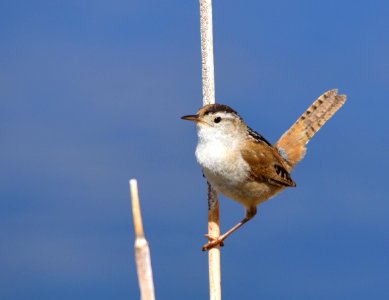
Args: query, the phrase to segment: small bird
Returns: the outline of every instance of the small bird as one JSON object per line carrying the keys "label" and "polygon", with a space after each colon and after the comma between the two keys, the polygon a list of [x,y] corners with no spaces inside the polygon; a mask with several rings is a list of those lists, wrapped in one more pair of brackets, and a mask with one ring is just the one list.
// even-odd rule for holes
{"label": "small bird", "polygon": [[306,145],[313,136],[335,113],[346,102],[346,95],[337,95],[337,90],[333,89],[320,96],[289,129],[282,136],[277,143],[273,146],[261,135],[249,127],[234,109],[226,105],[220,104],[210,104],[203,107],[194,115],[185,115],[182,119],[196,122],[198,141],[195,153],[198,163],[202,166],[203,173],[213,188],[218,192],[242,204],[246,210],[246,215],[240,222],[218,238],[208,237],[210,241],[203,247],[203,251],[208,250],[218,245],[223,245],[226,238],[256,215],[258,205],[274,196],[286,188],[297,186],[290,174],[295,165],[303,158],[306,152]]}

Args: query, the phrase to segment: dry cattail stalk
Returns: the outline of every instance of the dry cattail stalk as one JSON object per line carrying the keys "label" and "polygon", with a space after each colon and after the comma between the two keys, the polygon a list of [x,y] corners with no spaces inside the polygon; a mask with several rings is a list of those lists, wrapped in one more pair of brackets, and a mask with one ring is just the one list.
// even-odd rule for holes
{"label": "dry cattail stalk", "polygon": [[145,239],[142,220],[137,182],[134,178],[129,181],[130,186],[132,203],[132,207],[134,223],[135,237],[135,257],[139,284],[141,295],[141,300],[155,300],[153,279],[151,261],[150,256],[150,252],[147,240]]}
{"label": "dry cattail stalk", "polygon": [[[200,0],[200,20],[201,42],[202,68],[203,96],[203,105],[211,104],[215,103],[214,65],[213,46],[213,34],[212,11],[212,0]],[[208,250],[209,264],[209,275],[210,297],[211,300],[221,300],[221,282],[220,259],[220,246]],[[215,190],[209,185],[208,188],[208,236],[216,238],[220,236],[220,215],[218,198]]]}

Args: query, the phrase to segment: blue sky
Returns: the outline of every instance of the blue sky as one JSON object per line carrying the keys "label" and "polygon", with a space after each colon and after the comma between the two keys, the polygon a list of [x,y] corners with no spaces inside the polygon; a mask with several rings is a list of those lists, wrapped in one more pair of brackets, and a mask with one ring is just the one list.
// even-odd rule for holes
{"label": "blue sky", "polygon": [[[205,182],[194,157],[196,138],[194,126],[180,120],[180,116],[193,113],[202,105],[198,1],[51,1],[0,1],[0,8],[0,168],[0,299],[118,299],[139,298],[133,258],[133,232],[127,180],[136,176],[139,182],[146,233],[151,247],[157,295],[159,299],[204,299],[208,297],[207,255],[199,250],[205,241],[207,207]],[[251,126],[273,143],[320,94],[335,87],[348,96],[348,102],[310,143],[307,156],[292,175],[298,186],[261,205],[257,217],[227,241],[222,253],[223,299],[389,299],[389,237],[387,177],[389,144],[387,123],[389,84],[389,3],[382,1],[224,1],[214,2],[216,101],[233,106]],[[222,229],[227,229],[241,219],[245,211],[237,203],[221,197]]]}

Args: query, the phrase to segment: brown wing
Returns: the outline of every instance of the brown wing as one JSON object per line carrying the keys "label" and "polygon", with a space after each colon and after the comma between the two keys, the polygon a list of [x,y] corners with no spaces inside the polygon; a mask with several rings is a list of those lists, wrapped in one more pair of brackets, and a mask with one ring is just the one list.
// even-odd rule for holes
{"label": "brown wing", "polygon": [[286,169],[290,172],[293,168],[304,156],[306,152],[306,145],[314,135],[336,112],[346,101],[346,95],[338,95],[336,89],[327,92],[320,96],[304,113],[293,125],[288,131],[286,131],[275,145],[281,155],[287,162]]}
{"label": "brown wing", "polygon": [[260,182],[267,182],[279,186],[296,186],[295,182],[291,178],[289,173],[285,167],[285,163],[282,158],[278,153],[276,149],[269,145],[265,143],[260,143],[252,141],[248,141],[246,146],[241,152],[242,156],[247,163],[251,166],[251,179]]}

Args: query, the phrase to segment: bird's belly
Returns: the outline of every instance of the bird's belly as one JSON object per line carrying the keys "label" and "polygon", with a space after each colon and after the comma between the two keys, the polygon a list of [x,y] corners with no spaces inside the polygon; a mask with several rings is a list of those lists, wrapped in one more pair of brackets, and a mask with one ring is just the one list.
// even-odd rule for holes
{"label": "bird's belly", "polygon": [[203,169],[204,173],[208,180],[211,184],[217,191],[225,196],[230,198],[242,204],[247,208],[257,205],[269,199],[275,195],[284,188],[272,185],[267,183],[263,182],[252,181],[247,178],[243,181],[239,182],[229,180],[211,172],[209,170]]}
{"label": "bird's belly", "polygon": [[261,183],[250,179],[250,168],[247,162],[242,157],[239,151],[235,151],[230,148],[219,149],[219,151],[213,147],[213,151],[210,152],[200,148],[196,149],[196,156],[199,163],[202,166],[204,174],[212,186],[220,193],[242,204],[247,208],[258,205],[259,203],[263,202],[282,190],[282,188],[273,186],[265,182]]}

